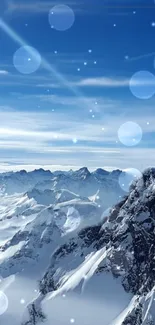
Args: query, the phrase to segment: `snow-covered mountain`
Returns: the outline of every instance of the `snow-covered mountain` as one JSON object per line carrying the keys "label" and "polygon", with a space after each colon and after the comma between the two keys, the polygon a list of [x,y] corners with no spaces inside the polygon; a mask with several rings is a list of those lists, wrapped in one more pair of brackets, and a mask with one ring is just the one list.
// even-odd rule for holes
{"label": "snow-covered mountain", "polygon": [[[89,172],[87,168],[84,167],[77,171],[61,172],[56,172],[52,173],[49,171],[45,171],[41,169],[30,172],[22,171],[14,173],[2,174],[0,176],[0,193],[3,195],[11,195],[31,191],[35,189],[43,191],[52,190],[56,191],[67,190],[79,196],[88,198],[96,195],[98,201],[98,205],[104,205],[104,208],[107,208],[118,201],[120,195],[123,195],[123,192],[120,188],[118,181],[118,177],[121,171],[108,172],[101,169],[99,169],[92,173]],[[47,197],[48,193],[47,192],[43,194]]]}
{"label": "snow-covered mountain", "polygon": [[[46,325],[66,325],[70,322],[85,325],[101,324],[108,325],[153,325],[155,321],[155,231],[155,169],[147,169],[139,180],[133,183],[128,194],[122,197],[123,193],[118,184],[118,177],[122,171],[115,171],[111,173],[99,169],[91,174],[86,167],[78,171],[47,173],[42,170],[29,173],[23,172],[1,176],[0,229],[0,269],[2,286],[12,275],[14,279],[5,291],[11,304],[7,311],[0,316],[2,323],[9,325],[13,323],[17,325],[31,325],[40,324],[43,320]],[[21,303],[20,312],[16,310]],[[15,189],[13,186],[15,180]]]}
{"label": "snow-covered mountain", "polygon": [[[118,184],[115,179],[112,182],[107,172],[108,178],[104,180],[96,177],[89,172],[87,168],[83,168],[75,172],[71,171],[67,173],[60,172],[52,173],[41,169],[28,173],[25,171],[15,173],[1,174],[0,179],[1,186],[0,219],[0,245],[1,249],[0,266],[1,273],[5,275],[19,271],[24,268],[25,264],[35,264],[35,260],[43,259],[44,253],[44,244],[53,243],[52,249],[62,241],[64,236],[69,236],[71,233],[89,225],[99,222],[101,219],[103,208],[99,203],[104,200],[105,189],[111,188],[111,192],[114,196],[108,199],[112,202],[118,200],[118,189],[120,194],[122,194]],[[17,256],[22,257],[21,263],[16,264]],[[86,196],[81,196],[84,191]],[[99,198],[99,193],[102,194]],[[90,193],[92,196],[88,196]]]}
{"label": "snow-covered mountain", "polygon": [[111,209],[109,214],[103,223],[83,229],[67,242],[59,247],[52,255],[50,264],[39,285],[39,295],[28,307],[28,314],[25,315],[30,323],[23,322],[23,324],[34,324],[33,319],[37,322],[45,317],[41,307],[47,311],[49,302],[56,297],[70,294],[70,291],[77,292],[82,290],[85,300],[87,295],[92,296],[96,294],[103,297],[107,292],[107,282],[110,290],[115,281],[113,293],[116,299],[116,291],[120,300],[121,291],[124,287],[124,292],[128,293],[129,300],[128,304],[112,323],[116,325],[129,325],[154,324],[155,318],[155,223],[155,169],[150,169],[145,171],[141,179],[135,184],[132,187],[128,197]]}

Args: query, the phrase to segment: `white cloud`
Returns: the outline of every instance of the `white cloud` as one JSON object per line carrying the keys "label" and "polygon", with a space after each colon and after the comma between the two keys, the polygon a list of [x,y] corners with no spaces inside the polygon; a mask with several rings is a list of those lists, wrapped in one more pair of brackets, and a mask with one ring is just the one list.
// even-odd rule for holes
{"label": "white cloud", "polygon": [[[78,109],[72,112],[69,110],[61,113],[49,112],[21,112],[9,109],[9,107],[0,107],[0,119],[1,123],[0,132],[0,145],[1,161],[4,161],[5,155],[17,159],[25,165],[29,158],[31,163],[47,164],[48,160],[56,165],[60,165],[60,160],[62,165],[67,166],[68,162],[70,166],[82,166],[84,165],[92,167],[107,166],[116,166],[123,168],[133,167],[142,169],[148,165],[151,165],[155,159],[154,149],[148,148],[148,139],[145,135],[155,131],[155,121],[154,112],[149,116],[147,107],[143,115],[138,112],[134,106],[131,112],[134,116],[121,116],[116,105],[115,110],[115,114],[109,114],[108,119],[105,119],[105,114],[97,119],[93,121],[86,113],[78,114]],[[120,125],[128,120],[132,120],[139,123],[143,131],[143,139],[140,145],[144,148],[137,147],[133,149],[125,147],[118,142],[117,132]],[[151,137],[150,145],[154,146],[154,139]],[[74,144],[73,141],[76,137],[78,143]],[[32,156],[36,157],[33,162]]]}
{"label": "white cloud", "polygon": [[29,12],[45,12],[51,9],[51,7],[55,5],[56,3],[56,1],[43,1],[45,2],[37,1],[33,1],[33,3],[27,1],[23,2],[11,1],[9,5],[9,9],[12,10],[21,11],[19,12],[23,11],[24,13]]}
{"label": "white cloud", "polygon": [[46,88],[46,89],[51,88],[54,89],[52,88],[56,89],[54,88],[58,89],[56,88],[61,88],[61,85],[57,83],[51,83],[47,84],[43,83],[45,84],[37,84],[36,87],[42,88]]}
{"label": "white cloud", "polygon": [[35,163],[37,164],[11,164],[11,162],[7,164],[3,163],[0,166],[0,171],[1,173],[10,171],[14,171],[14,172],[22,170],[31,171],[36,170],[34,169],[44,168],[46,170],[56,171],[57,170],[62,170],[66,171],[71,169],[75,170],[80,168],[82,166],[72,165],[74,166],[67,165],[69,166],[55,165],[39,164]]}
{"label": "white cloud", "polygon": [[[125,78],[117,77],[119,78],[109,77],[91,77],[89,78],[82,79],[75,81],[70,81],[69,84],[71,88],[71,86],[84,87],[124,87],[129,86],[129,82],[130,80],[124,77]],[[57,84],[49,83],[39,84],[38,83],[37,87],[48,88],[59,88],[63,86],[59,84]]]}
{"label": "white cloud", "polygon": [[85,87],[85,86],[94,87],[122,87],[129,86],[129,79],[124,78],[120,78],[116,79],[112,78],[102,77],[99,78],[95,77],[97,78],[93,78],[81,79],[82,80],[75,82],[76,86],[80,86]]}
{"label": "white cloud", "polygon": [[[49,95],[35,95],[34,97],[39,99],[42,101],[48,102],[53,104],[56,105],[70,106],[73,108],[78,107],[83,109],[85,108],[88,112],[91,108],[93,112],[101,111],[100,110],[103,106],[103,99],[99,98],[99,100],[95,97],[91,97],[81,96],[77,97],[73,96],[67,96]],[[107,99],[108,100],[104,100],[104,107],[106,106],[107,108],[115,104],[111,100]],[[97,102],[98,104],[96,105],[95,103]]]}
{"label": "white cloud", "polygon": [[[80,87],[110,87],[114,88],[121,87],[129,87],[131,79],[124,78],[104,77],[92,77],[94,78],[90,78],[82,79],[78,81],[71,83],[74,85]],[[145,78],[144,82],[140,77],[138,80],[138,78],[134,80],[132,80],[132,86],[142,85],[146,84],[150,85],[154,85],[154,79],[150,79],[146,80]]]}
{"label": "white cloud", "polygon": [[[120,103],[118,102],[107,100],[107,105],[105,100],[100,105],[104,105],[105,113],[100,116],[96,115],[96,119],[92,119],[90,112],[83,112],[83,107],[79,114],[78,109],[68,110],[57,112],[53,112],[49,111],[45,112],[31,112],[17,111],[7,107],[0,107],[0,140],[8,139],[15,140],[27,139],[46,142],[51,140],[55,143],[70,141],[75,138],[79,141],[101,142],[104,143],[115,142],[117,139],[117,131],[121,124],[128,121],[137,122],[141,127],[144,134],[147,133],[155,132],[155,120],[154,111],[150,116],[147,106],[144,107],[142,115],[138,108],[133,106],[129,116],[121,115],[121,110]],[[67,98],[67,100],[71,100],[70,105],[72,105],[72,99]],[[82,120],[81,117],[81,112],[82,114]]]}
{"label": "white cloud", "polygon": [[0,75],[8,75],[10,73],[8,71],[4,70],[0,70]]}
{"label": "white cloud", "polygon": [[74,151],[73,156],[67,152],[66,154],[61,153],[61,155],[55,152],[54,155],[49,155],[32,157],[27,154],[26,156],[21,155],[18,157],[15,156],[9,159],[4,157],[0,159],[0,172],[12,170],[19,170],[24,169],[29,170],[33,170],[36,168],[43,168],[53,170],[62,170],[77,169],[81,167],[86,166],[91,170],[101,167],[107,169],[113,169],[120,168],[118,169],[132,168],[136,168],[142,171],[146,168],[150,166],[154,166],[155,157],[155,153],[154,149],[144,148],[146,149],[131,149],[125,148],[120,152],[113,154],[107,152],[99,153],[92,154],[91,152],[86,152],[80,155],[78,151],[77,155]]}
{"label": "white cloud", "polygon": [[[33,2],[27,1],[21,1],[19,4],[19,1],[14,1],[16,0],[12,1],[11,1],[9,5],[9,9],[10,11],[14,11],[22,13],[23,12],[24,14],[29,13],[29,14],[32,13],[32,14],[37,13],[42,13],[47,12],[54,6],[58,4],[58,1],[42,1],[34,0]],[[76,4],[76,2],[71,0],[69,1],[67,1],[67,5],[70,5],[74,7]]]}

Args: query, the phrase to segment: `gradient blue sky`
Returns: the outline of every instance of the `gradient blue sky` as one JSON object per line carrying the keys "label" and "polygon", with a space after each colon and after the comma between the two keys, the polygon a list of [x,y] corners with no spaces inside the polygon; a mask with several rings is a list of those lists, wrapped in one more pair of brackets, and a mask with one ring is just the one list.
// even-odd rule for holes
{"label": "gradient blue sky", "polygon": [[[146,100],[136,98],[130,90],[129,83],[134,73],[145,70],[155,74],[154,62],[155,58],[155,0],[74,0],[62,2],[72,8],[75,14],[75,22],[70,29],[62,32],[51,28],[48,19],[49,12],[59,1],[33,0],[0,0],[0,123],[0,170],[8,169],[20,165],[53,165],[53,169],[60,168],[64,169],[86,166],[92,168],[109,166],[121,168],[137,168],[141,170],[150,165],[154,165],[155,157],[155,97]],[[34,73],[27,75],[19,73],[14,66],[13,61],[14,53],[24,44],[28,44],[38,50],[42,58],[42,63],[39,69]],[[144,137],[136,147],[126,147],[118,140],[118,130],[121,125],[129,121],[137,122],[142,129]]]}

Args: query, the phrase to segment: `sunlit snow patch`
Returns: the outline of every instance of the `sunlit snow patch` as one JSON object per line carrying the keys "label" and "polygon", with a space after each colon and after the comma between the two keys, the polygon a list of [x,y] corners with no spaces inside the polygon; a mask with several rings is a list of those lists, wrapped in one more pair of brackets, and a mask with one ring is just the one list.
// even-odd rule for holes
{"label": "sunlit snow patch", "polygon": [[62,277],[61,282],[60,288],[53,292],[48,294],[47,295],[45,300],[47,300],[52,299],[52,298],[62,294],[65,292],[75,289],[79,284],[82,280],[84,280],[83,285],[84,288],[85,283],[92,277],[96,270],[99,264],[106,258],[107,254],[110,250],[109,248],[107,251],[105,247],[99,250],[100,251],[90,253],[85,260],[80,266],[73,270],[67,273],[66,273],[64,277]]}
{"label": "sunlit snow patch", "polygon": [[71,207],[69,209],[68,207],[67,217],[66,221],[63,227],[63,230],[65,230],[65,233],[71,232],[75,230],[80,226],[81,222],[81,218],[78,212],[75,208]]}

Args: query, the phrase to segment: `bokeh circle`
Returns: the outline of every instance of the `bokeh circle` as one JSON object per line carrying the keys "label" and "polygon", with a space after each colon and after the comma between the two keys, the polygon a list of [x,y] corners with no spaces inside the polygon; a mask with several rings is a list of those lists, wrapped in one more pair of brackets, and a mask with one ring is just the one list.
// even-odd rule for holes
{"label": "bokeh circle", "polygon": [[148,71],[138,71],[132,76],[129,83],[130,89],[132,93],[136,98],[141,99],[150,99],[155,93],[155,75]]}
{"label": "bokeh circle", "polygon": [[129,192],[130,187],[132,183],[133,182],[141,178],[142,177],[142,173],[138,170],[134,168],[129,168],[124,170],[123,170],[121,174],[119,176],[119,180],[118,178],[119,184],[120,186],[123,191],[128,192]]}
{"label": "bokeh circle", "polygon": [[39,69],[41,62],[41,56],[38,51],[34,48],[30,46],[22,46],[16,51],[13,57],[13,62],[15,67],[20,73],[25,74],[29,74],[33,73]]}
{"label": "bokeh circle", "polygon": [[58,4],[60,5],[56,5],[50,10],[49,15],[49,21],[51,28],[53,28],[59,31],[64,31],[70,29],[74,23],[75,19],[75,15],[73,10],[68,6],[63,4]]}
{"label": "bokeh circle", "polygon": [[128,146],[134,146],[138,145],[142,138],[142,130],[140,126],[136,123],[131,121],[128,121],[121,125],[118,131],[118,136],[119,140],[123,145]]}
{"label": "bokeh circle", "polygon": [[0,315],[4,314],[7,310],[8,308],[8,299],[6,295],[1,290],[0,292]]}

